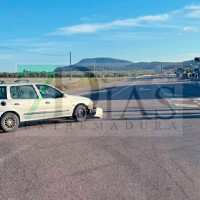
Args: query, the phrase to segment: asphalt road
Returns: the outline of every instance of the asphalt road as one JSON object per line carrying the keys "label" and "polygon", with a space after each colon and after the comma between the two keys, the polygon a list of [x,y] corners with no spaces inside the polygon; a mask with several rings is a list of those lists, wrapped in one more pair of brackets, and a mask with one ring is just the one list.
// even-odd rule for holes
{"label": "asphalt road", "polygon": [[108,84],[98,88],[93,88],[71,92],[71,94],[81,94],[94,100],[96,105],[104,109],[104,119],[89,119],[83,123],[76,123],[71,119],[52,120],[27,124],[22,124],[18,131],[14,133],[0,133],[0,199],[21,200],[70,199],[86,199],[103,200],[107,199],[154,200],[183,200],[187,199],[194,200],[200,200],[200,134],[199,130],[200,124],[200,106],[192,100],[200,96],[200,84],[196,82],[179,82],[174,79],[155,79],[136,79]]}

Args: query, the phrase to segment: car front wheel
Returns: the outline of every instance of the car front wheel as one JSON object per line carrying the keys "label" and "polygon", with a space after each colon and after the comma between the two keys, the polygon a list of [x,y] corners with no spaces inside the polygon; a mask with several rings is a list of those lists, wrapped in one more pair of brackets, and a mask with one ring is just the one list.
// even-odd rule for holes
{"label": "car front wheel", "polygon": [[8,132],[12,132],[18,129],[19,125],[19,119],[17,115],[13,113],[8,113],[4,114],[1,118],[1,129],[2,127],[3,131]]}
{"label": "car front wheel", "polygon": [[87,111],[85,107],[86,106],[80,105],[78,105],[75,109],[74,113],[74,117],[77,122],[81,122],[85,120],[87,116]]}

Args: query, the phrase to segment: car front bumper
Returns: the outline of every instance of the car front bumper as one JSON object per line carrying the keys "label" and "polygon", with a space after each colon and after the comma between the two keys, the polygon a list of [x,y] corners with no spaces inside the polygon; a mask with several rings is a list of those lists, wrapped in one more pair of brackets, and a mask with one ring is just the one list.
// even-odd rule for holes
{"label": "car front bumper", "polygon": [[103,116],[103,109],[98,107],[94,107],[91,113],[91,116],[97,118],[101,118],[102,120]]}

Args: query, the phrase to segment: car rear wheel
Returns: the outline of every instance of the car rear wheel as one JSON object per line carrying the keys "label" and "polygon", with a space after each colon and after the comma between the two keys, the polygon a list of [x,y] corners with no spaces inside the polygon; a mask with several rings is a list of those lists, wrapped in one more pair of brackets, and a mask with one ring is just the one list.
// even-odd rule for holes
{"label": "car rear wheel", "polygon": [[77,122],[81,122],[85,120],[87,116],[87,111],[85,107],[86,106],[80,105],[78,105],[75,109],[74,113],[74,117]]}
{"label": "car rear wheel", "polygon": [[17,115],[13,113],[8,113],[4,114],[1,118],[1,128],[2,128],[4,132],[12,132],[18,129],[19,125],[19,119]]}

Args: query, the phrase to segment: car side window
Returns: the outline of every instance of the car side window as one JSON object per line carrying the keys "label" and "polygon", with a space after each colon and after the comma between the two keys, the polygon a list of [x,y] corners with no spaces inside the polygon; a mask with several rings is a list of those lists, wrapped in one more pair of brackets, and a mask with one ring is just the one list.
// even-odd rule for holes
{"label": "car side window", "polygon": [[5,86],[1,87],[0,88],[0,99],[7,99],[7,90]]}
{"label": "car side window", "polygon": [[36,85],[36,86],[38,89],[43,99],[44,98],[61,98],[63,95],[61,92],[47,85]]}
{"label": "car side window", "polygon": [[14,86],[10,88],[11,98],[14,99],[38,99],[37,93],[36,92],[33,86],[31,85],[27,85],[23,86]]}
{"label": "car side window", "polygon": [[14,99],[20,99],[20,96],[18,91],[18,87],[14,86],[13,85],[10,89],[11,98]]}

